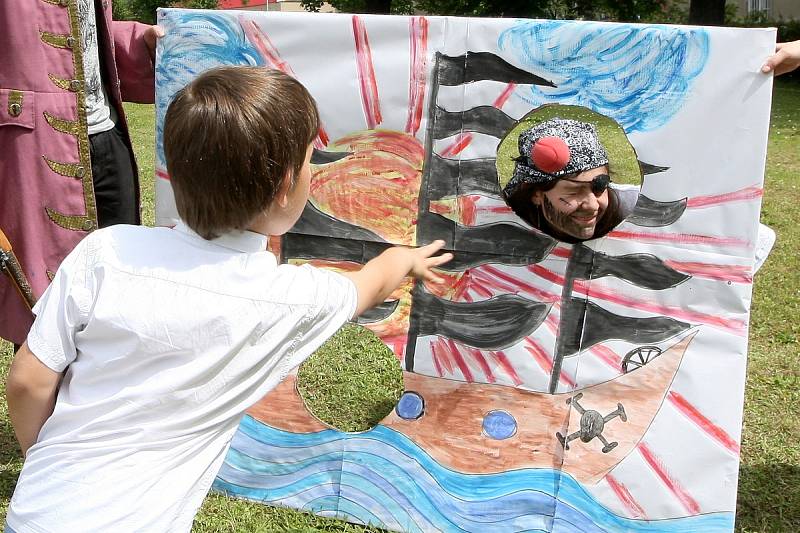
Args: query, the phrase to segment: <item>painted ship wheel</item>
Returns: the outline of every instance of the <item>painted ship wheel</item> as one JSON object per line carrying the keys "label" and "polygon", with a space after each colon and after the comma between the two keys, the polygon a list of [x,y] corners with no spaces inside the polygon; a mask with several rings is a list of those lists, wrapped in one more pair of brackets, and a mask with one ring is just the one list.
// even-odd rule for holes
{"label": "painted ship wheel", "polygon": [[661,354],[663,350],[656,346],[642,346],[634,349],[627,353],[623,359],[622,364],[623,373],[629,373],[646,364],[651,360]]}

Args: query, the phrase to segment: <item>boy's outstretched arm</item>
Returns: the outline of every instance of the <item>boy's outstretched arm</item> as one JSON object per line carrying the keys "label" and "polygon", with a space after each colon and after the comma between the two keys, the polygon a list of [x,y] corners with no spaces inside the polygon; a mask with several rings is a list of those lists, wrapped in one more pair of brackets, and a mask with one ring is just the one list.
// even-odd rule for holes
{"label": "boy's outstretched arm", "polygon": [[42,427],[53,411],[58,387],[62,374],[54,371],[43,364],[30,350],[26,342],[21,347],[14,357],[6,382],[6,396],[10,418],[24,456],[36,441]]}
{"label": "boy's outstretched arm", "polygon": [[401,285],[405,277],[410,275],[416,278],[440,283],[442,279],[435,275],[431,269],[441,265],[452,259],[452,253],[447,253],[433,257],[444,245],[444,241],[439,240],[423,247],[415,248],[393,247],[366,263],[359,271],[344,273],[356,286],[358,297],[356,316],[373,307],[382,303],[395,289]]}

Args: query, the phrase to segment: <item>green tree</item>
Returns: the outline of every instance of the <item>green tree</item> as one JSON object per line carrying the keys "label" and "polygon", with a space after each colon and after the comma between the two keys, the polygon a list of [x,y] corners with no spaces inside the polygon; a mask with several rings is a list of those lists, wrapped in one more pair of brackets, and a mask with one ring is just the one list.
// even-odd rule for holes
{"label": "green tree", "polygon": [[[467,16],[571,19],[575,18],[601,20],[637,21],[649,19],[666,8],[667,0],[468,0],[327,0],[333,7],[341,12],[362,13],[386,13],[405,14],[420,12],[432,15],[454,15]],[[301,0],[301,4],[307,11],[319,11],[324,0]]]}
{"label": "green tree", "polygon": [[180,7],[202,9],[218,9],[219,0],[124,0],[127,4],[128,18],[150,24],[154,24],[156,20],[156,10],[160,7]]}
{"label": "green tree", "polygon": [[[414,10],[414,4],[413,0],[328,0],[328,3],[332,5],[337,11],[348,13],[401,14],[411,14]],[[326,0],[301,0],[302,7],[307,11],[318,12]]]}

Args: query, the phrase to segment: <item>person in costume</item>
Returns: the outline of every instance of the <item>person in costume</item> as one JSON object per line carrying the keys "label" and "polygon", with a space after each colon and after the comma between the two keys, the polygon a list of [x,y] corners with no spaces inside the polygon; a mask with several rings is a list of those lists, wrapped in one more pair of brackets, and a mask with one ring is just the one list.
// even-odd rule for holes
{"label": "person in costume", "polygon": [[[41,295],[61,262],[80,240],[97,228],[119,223],[140,224],[138,178],[121,101],[151,103],[154,99],[153,52],[160,28],[135,22],[113,22],[110,0],[6,0],[0,3],[0,44],[4,59],[0,74],[0,190],[0,228],[9,239],[35,297]],[[0,337],[22,344],[34,318],[9,277],[0,275]]]}
{"label": "person in costume", "polygon": [[610,186],[608,154],[598,138],[594,124],[568,119],[554,118],[540,123],[521,133],[518,140],[519,152],[512,177],[503,189],[503,196],[515,213],[532,226],[563,242],[574,243],[603,236],[625,219],[634,210],[639,192],[637,188],[619,189]]}

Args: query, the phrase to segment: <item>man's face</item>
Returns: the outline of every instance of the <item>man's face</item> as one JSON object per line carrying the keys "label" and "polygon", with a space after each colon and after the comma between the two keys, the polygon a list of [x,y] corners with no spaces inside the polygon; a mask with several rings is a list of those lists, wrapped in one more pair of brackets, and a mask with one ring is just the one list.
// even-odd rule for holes
{"label": "man's face", "polygon": [[533,203],[541,207],[543,215],[549,224],[558,231],[577,239],[584,240],[590,239],[593,235],[597,224],[607,209],[608,203],[608,190],[604,189],[601,193],[595,194],[592,190],[592,180],[599,176],[608,175],[608,167],[604,166],[582,172],[574,177],[558,180],[555,186],[549,191],[535,191],[531,199]]}

